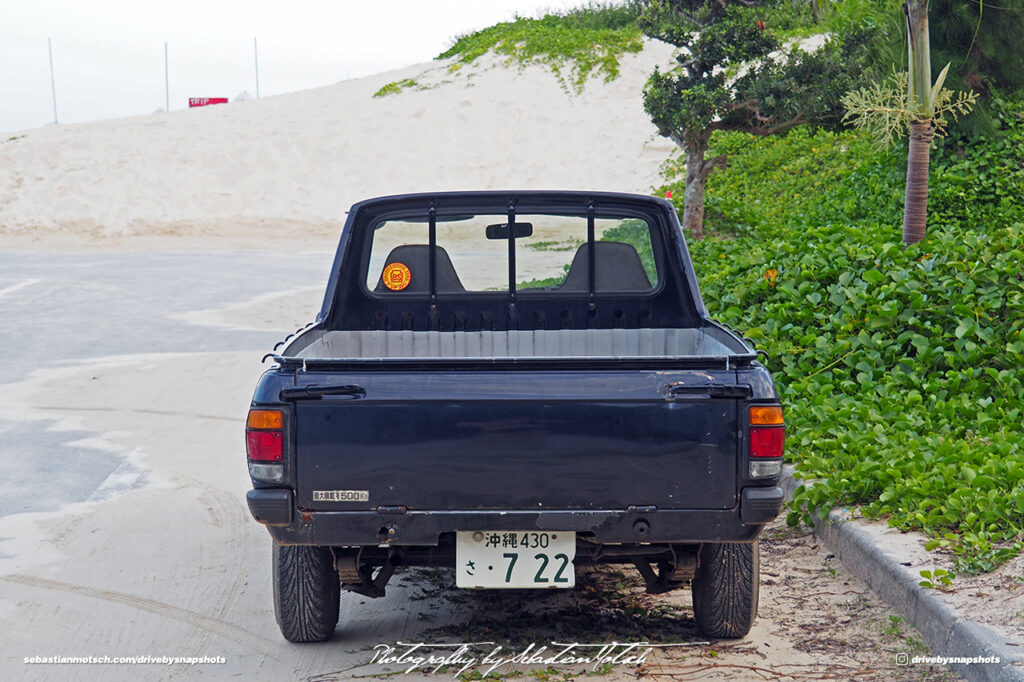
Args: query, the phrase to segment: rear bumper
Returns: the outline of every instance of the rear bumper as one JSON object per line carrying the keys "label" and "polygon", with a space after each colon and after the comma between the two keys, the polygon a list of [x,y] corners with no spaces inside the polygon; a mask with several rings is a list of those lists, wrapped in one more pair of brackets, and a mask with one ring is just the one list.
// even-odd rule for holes
{"label": "rear bumper", "polygon": [[287,526],[292,523],[293,513],[293,497],[291,489],[255,489],[247,492],[246,498],[251,514],[255,520],[269,526]]}
{"label": "rear bumper", "polygon": [[373,511],[306,512],[294,510],[292,491],[285,489],[260,489],[248,491],[247,498],[250,510],[256,520],[267,525],[271,534],[279,543],[324,546],[403,545],[436,546],[442,533],[477,530],[561,530],[588,534],[596,543],[661,543],[750,542],[758,537],[764,525],[776,517],[783,505],[783,490],[776,487],[743,489],[738,507],[728,510],[662,510],[638,512],[617,510],[529,511],[409,511],[398,514],[384,514]]}
{"label": "rear bumper", "polygon": [[784,494],[780,485],[769,488],[745,488],[741,494],[740,517],[743,524],[764,524],[774,519],[780,513],[784,500]]}

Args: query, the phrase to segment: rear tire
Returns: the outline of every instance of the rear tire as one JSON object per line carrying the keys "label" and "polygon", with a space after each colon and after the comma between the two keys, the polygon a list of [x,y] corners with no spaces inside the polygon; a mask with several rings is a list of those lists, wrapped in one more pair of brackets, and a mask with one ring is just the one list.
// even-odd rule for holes
{"label": "rear tire", "polygon": [[694,614],[698,627],[704,635],[716,638],[740,638],[749,633],[757,614],[759,591],[759,557],[758,542],[748,544],[730,543],[707,543],[701,546],[698,557],[698,567],[692,582],[692,595]]}
{"label": "rear tire", "polygon": [[334,566],[333,556],[329,548],[312,546],[283,546],[273,541],[273,589],[275,613],[282,635],[290,642],[316,642],[328,640],[333,633],[338,622],[339,612],[340,588],[339,576]]}

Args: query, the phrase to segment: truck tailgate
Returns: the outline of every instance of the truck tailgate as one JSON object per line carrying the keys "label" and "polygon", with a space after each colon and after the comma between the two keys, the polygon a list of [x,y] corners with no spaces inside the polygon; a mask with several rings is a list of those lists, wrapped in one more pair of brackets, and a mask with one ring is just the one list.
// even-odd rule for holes
{"label": "truck tailgate", "polygon": [[301,383],[318,387],[345,384],[363,388],[354,396],[330,395],[330,389],[295,401],[297,506],[311,510],[356,510],[398,505],[417,510],[476,510],[625,509],[633,505],[673,509],[730,509],[736,504],[738,410],[736,397],[722,397],[701,387],[733,384],[734,371],[518,371],[504,372],[389,372],[304,375]]}

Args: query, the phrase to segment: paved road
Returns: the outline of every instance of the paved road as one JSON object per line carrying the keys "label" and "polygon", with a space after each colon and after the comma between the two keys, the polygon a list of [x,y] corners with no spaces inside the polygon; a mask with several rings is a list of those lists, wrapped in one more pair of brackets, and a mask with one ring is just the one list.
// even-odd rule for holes
{"label": "paved road", "polygon": [[[155,353],[268,350],[290,330],[260,332],[198,326],[174,319],[175,314],[228,306],[263,292],[323,286],[331,264],[332,253],[281,254],[260,252],[170,253],[41,253],[9,251],[0,253],[0,338],[4,339],[4,361],[0,366],[0,385],[25,379],[35,369],[59,367],[98,357]],[[21,512],[54,510],[67,503],[86,501],[117,490],[99,490],[115,469],[125,469],[121,489],[134,477],[121,454],[72,445],[90,434],[83,431],[54,431],[54,423],[8,422],[0,412],[0,461],[6,462],[5,474],[0,480],[0,516]],[[312,321],[316,309],[307,312]]]}
{"label": "paved road", "polygon": [[0,384],[22,379],[32,369],[72,360],[132,353],[214,351],[264,348],[278,340],[278,332],[260,333],[214,329],[175,322],[172,314],[225,306],[254,297],[254,293],[324,285],[331,263],[332,253],[279,254],[264,252],[170,253],[41,253],[9,251],[0,253],[0,338],[4,338],[5,360],[0,367]]}

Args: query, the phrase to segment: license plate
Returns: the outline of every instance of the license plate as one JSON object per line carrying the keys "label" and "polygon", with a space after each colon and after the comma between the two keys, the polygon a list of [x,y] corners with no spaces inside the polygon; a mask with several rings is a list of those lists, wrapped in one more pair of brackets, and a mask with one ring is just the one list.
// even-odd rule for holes
{"label": "license plate", "polygon": [[575,584],[574,560],[576,545],[575,532],[472,531],[456,533],[456,585],[460,588],[572,588]]}

